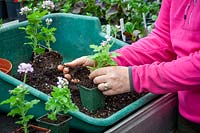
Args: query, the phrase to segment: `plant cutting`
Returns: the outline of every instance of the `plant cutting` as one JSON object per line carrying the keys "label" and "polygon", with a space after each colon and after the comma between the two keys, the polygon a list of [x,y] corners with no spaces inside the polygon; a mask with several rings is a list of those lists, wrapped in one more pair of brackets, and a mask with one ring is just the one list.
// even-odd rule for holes
{"label": "plant cutting", "polygon": [[115,61],[111,58],[114,58],[120,55],[114,52],[110,52],[110,48],[113,46],[114,42],[113,40],[112,42],[112,37],[110,36],[106,36],[106,41],[102,41],[100,46],[92,44],[91,46],[90,44],[90,48],[93,49],[94,54],[92,55],[87,56],[96,62],[97,63],[93,66],[88,68],[93,71],[94,70],[102,67],[111,66],[115,66],[117,65]]}
{"label": "plant cutting", "polygon": [[71,95],[70,91],[68,87],[68,83],[67,79],[60,77],[58,77],[58,79],[57,86],[53,86],[53,90],[51,93],[51,95],[45,105],[45,109],[49,112],[37,119],[37,122],[39,122],[39,125],[51,129],[52,133],[56,133],[65,132],[65,133],[69,132],[69,125],[68,123],[71,118],[72,120],[72,117],[68,115],[64,115],[66,114],[70,111],[74,111],[78,110],[78,107],[73,103],[71,99]]}
{"label": "plant cutting", "polygon": [[46,46],[49,51],[51,51],[50,43],[57,41],[54,35],[56,30],[56,28],[50,26],[53,20],[50,18],[45,19],[46,25],[44,25],[42,20],[44,16],[48,14],[50,9],[51,11],[54,7],[54,6],[53,2],[49,1],[43,1],[43,2],[41,6],[42,7],[31,9],[26,6],[22,8],[21,9],[20,14],[22,15],[26,15],[28,20],[28,25],[25,27],[20,27],[20,29],[25,30],[26,34],[28,35],[25,37],[31,41],[24,44],[29,44],[33,49],[33,51],[35,55],[42,54],[45,52],[45,48],[41,45],[43,44]]}
{"label": "plant cutting", "polygon": [[[92,55],[87,56],[96,62],[96,64],[95,65],[87,68],[85,67],[78,67],[79,71],[78,73],[74,73],[74,68],[70,68],[70,74],[74,80],[73,82],[78,83],[80,83],[78,85],[80,93],[81,101],[82,105],[90,111],[93,112],[97,111],[99,109],[103,108],[105,105],[104,97],[102,93],[98,89],[96,85],[94,85],[92,81],[88,78],[90,71],[92,71],[99,68],[109,66],[113,66],[117,65],[116,63],[112,58],[119,56],[118,54],[114,52],[110,52],[110,49],[114,43],[114,41],[112,41],[112,37],[107,36],[106,39],[106,41],[103,41],[100,46],[94,44],[90,45],[90,48],[93,49],[94,54]],[[85,73],[87,75],[83,76],[79,74],[80,71],[85,72]],[[89,83],[93,86],[89,86],[88,84]],[[87,84],[85,83],[86,81],[87,83]]]}
{"label": "plant cutting", "polygon": [[[28,111],[36,104],[40,101],[35,99],[30,101],[27,101],[25,98],[25,96],[29,94],[29,93],[26,86],[25,85],[26,80],[28,71],[29,72],[33,72],[33,68],[32,68],[31,64],[21,63],[18,67],[18,72],[20,73],[24,73],[24,77],[23,82],[25,84],[22,84],[16,87],[15,89],[11,90],[10,91],[11,96],[7,99],[1,102],[0,105],[6,104],[10,104],[11,111],[8,114],[8,116],[12,116],[13,117],[18,115],[20,116],[18,121],[15,123],[22,125],[22,128],[17,131],[22,130],[23,130],[24,133],[28,133],[30,128],[30,125],[28,125],[29,121],[35,116],[31,115],[28,115]],[[31,127],[33,127],[32,125]]]}

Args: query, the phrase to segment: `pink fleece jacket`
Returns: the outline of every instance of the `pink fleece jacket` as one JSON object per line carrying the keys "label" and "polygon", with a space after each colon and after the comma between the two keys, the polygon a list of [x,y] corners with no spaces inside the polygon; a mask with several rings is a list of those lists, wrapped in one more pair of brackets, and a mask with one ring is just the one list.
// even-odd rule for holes
{"label": "pink fleece jacket", "polygon": [[163,0],[159,16],[155,24],[155,28],[150,35],[136,42],[131,45],[124,46],[124,47],[115,51],[120,53],[122,55],[115,59],[119,65],[124,66],[132,66],[133,83],[135,91],[139,93],[144,92],[151,92],[156,94],[160,94],[172,92],[178,92],[179,104],[179,111],[183,117],[189,120],[200,124],[200,0]]}

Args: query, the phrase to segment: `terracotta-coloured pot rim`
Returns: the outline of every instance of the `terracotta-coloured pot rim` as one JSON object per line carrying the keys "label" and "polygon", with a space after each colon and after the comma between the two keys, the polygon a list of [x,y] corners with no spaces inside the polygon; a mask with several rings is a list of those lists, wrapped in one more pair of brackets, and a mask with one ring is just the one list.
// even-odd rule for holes
{"label": "terracotta-coloured pot rim", "polygon": [[[29,127],[31,127],[37,129],[46,133],[51,133],[51,130],[49,129],[38,126],[30,124],[29,123]],[[22,127],[18,129],[15,131],[17,133],[23,130]]]}
{"label": "terracotta-coloured pot rim", "polygon": [[11,70],[12,68],[12,64],[9,60],[1,58],[0,59],[0,71],[1,71],[8,74]]}

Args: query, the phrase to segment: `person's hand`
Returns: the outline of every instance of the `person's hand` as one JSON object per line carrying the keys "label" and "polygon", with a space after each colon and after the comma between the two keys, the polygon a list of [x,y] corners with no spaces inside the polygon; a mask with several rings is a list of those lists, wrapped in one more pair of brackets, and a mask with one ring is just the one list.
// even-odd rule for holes
{"label": "person's hand", "polygon": [[96,84],[98,84],[98,89],[101,90],[104,95],[113,95],[120,94],[128,92],[130,92],[130,85],[129,80],[128,67],[116,66],[111,66],[109,67],[105,67],[94,70],[90,75],[90,78],[94,80],[92,81]]}
{"label": "person's hand", "polygon": [[93,66],[95,65],[95,61],[94,61],[86,56],[82,56],[82,57],[76,59],[71,62],[64,63],[64,65],[58,65],[58,69],[59,71],[63,71],[64,75],[64,77],[68,79],[69,80],[71,80],[71,75],[69,73],[69,67],[84,66]]}

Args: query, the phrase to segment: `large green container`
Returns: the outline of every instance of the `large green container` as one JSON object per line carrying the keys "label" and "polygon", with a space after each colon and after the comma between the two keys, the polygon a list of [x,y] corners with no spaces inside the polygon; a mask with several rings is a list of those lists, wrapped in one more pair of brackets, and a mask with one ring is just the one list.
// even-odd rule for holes
{"label": "large green container", "polygon": [[[59,14],[51,14],[47,16],[53,18],[53,26],[57,27],[56,34],[57,42],[51,46],[52,48],[60,52],[64,58],[64,62],[69,61],[81,56],[91,54],[92,52],[89,47],[90,44],[99,44],[103,40],[105,35],[101,31],[100,22],[98,18],[94,17],[84,16],[69,14],[57,13]],[[23,43],[27,41],[25,38],[25,32],[18,29],[21,26],[25,26],[28,22],[21,22],[21,23],[0,29],[0,57],[8,59],[13,63],[13,68],[10,75],[0,72],[0,101],[6,100],[9,96],[8,91],[14,88],[22,82],[12,77],[17,73],[17,66],[22,62],[30,62],[32,54],[32,49],[28,46]],[[107,118],[93,118],[79,111],[75,112],[68,112],[73,118],[70,122],[70,127],[89,132],[101,132],[108,128],[112,125],[118,122],[125,117],[158,96],[149,93],[136,101],[129,105]],[[46,113],[44,109],[44,103],[48,100],[48,95],[45,94],[30,86],[28,86],[30,93],[27,99],[40,99],[40,103],[35,106],[29,111],[37,117],[38,117]],[[118,48],[126,44],[121,41],[116,40],[114,49]],[[10,111],[9,106],[5,105],[6,106],[0,106],[0,111],[6,112]]]}

